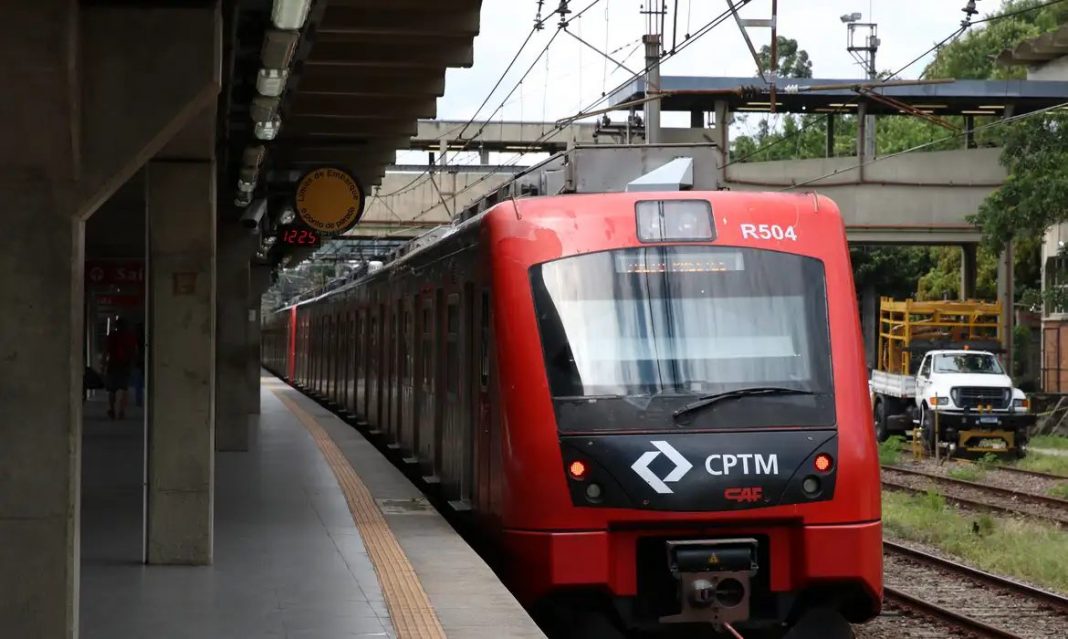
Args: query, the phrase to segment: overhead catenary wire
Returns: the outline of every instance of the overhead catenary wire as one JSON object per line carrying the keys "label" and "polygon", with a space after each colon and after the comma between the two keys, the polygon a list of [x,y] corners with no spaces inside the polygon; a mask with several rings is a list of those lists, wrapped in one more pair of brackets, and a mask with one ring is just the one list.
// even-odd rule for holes
{"label": "overhead catenary wire", "polygon": [[[651,68],[651,64],[615,87],[612,91],[600,97],[576,115],[559,122],[554,127],[531,142],[532,146],[537,144],[560,131],[572,122],[592,115],[591,111],[613,94],[647,73]],[[728,19],[731,15],[729,8],[707,22],[673,51],[662,54],[660,63],[673,57],[695,42]],[[456,198],[499,174],[500,170],[489,172],[452,195]],[[506,167],[513,166],[529,152],[521,151],[511,161],[502,166]],[[434,209],[436,205],[423,210],[411,219],[419,220]],[[736,9],[746,5],[753,0],[741,0],[740,4],[734,5]],[[616,106],[622,108],[621,104]]]}
{"label": "overhead catenary wire", "polygon": [[[560,31],[582,16],[602,0],[592,0],[584,8],[565,19],[562,12],[559,25],[534,61],[490,115],[486,117],[478,131],[471,138],[463,139],[462,135],[476,120],[480,111],[489,100],[499,87],[534,34],[544,22],[537,23],[504,72],[498,79],[480,108],[476,112],[465,124],[461,132],[457,137],[461,147],[455,150],[455,154],[461,152],[484,131],[486,126],[505,105],[541,58],[547,54],[549,48],[558,36]],[[388,197],[398,195],[409,191],[420,186],[416,183],[421,181],[434,170],[434,165],[428,165],[426,169],[418,174],[403,186],[381,196]],[[550,15],[567,10],[566,5],[562,5]]]}

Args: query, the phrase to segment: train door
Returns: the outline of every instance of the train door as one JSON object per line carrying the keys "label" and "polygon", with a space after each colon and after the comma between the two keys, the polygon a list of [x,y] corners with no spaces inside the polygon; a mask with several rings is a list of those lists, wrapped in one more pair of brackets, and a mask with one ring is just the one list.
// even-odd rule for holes
{"label": "train door", "polygon": [[380,346],[381,316],[380,306],[371,308],[369,315],[369,322],[368,369],[367,373],[368,385],[368,404],[367,419],[373,432],[381,429],[381,423],[379,411]]}
{"label": "train door", "polygon": [[474,385],[475,405],[473,413],[475,447],[473,468],[476,468],[473,479],[478,483],[474,488],[477,510],[488,510],[489,482],[491,478],[490,469],[490,397],[489,393],[491,330],[491,311],[489,289],[483,289],[479,297],[478,307],[476,367],[477,377]]}
{"label": "train door", "polygon": [[330,312],[330,307],[327,307],[327,311],[324,317],[327,324],[327,329],[324,335],[323,354],[324,369],[323,370],[323,395],[328,401],[333,391],[333,344],[334,328],[333,313]]}
{"label": "train door", "polygon": [[462,418],[463,374],[461,326],[462,322],[461,314],[460,295],[454,293],[446,297],[444,347],[444,364],[442,368],[442,410],[441,429],[442,452],[440,463],[443,488],[446,499],[455,507],[460,504],[463,469],[464,447],[461,424]]}
{"label": "train door", "polygon": [[400,442],[402,449],[414,456],[417,451],[415,389],[416,380],[415,371],[416,354],[415,343],[415,309],[419,307],[409,300],[403,300],[403,326],[401,334],[401,349],[400,410],[401,427],[400,432]]}
{"label": "train door", "polygon": [[340,411],[345,411],[347,404],[347,380],[349,372],[349,361],[347,355],[349,337],[347,313],[342,302],[337,313],[338,325],[337,354],[336,352],[338,374],[335,392],[335,400]]}
{"label": "train door", "polygon": [[341,382],[343,371],[341,352],[343,317],[339,309],[339,305],[335,305],[332,315],[332,320],[333,328],[331,346],[331,388],[330,397],[332,402],[336,405],[340,405],[341,391]]}
{"label": "train door", "polygon": [[434,298],[428,294],[422,299],[420,315],[420,367],[418,401],[418,433],[417,438],[418,456],[426,475],[432,476],[436,449],[435,424],[436,413],[435,390],[436,364]]}
{"label": "train door", "polygon": [[356,371],[355,390],[356,400],[354,414],[360,419],[366,419],[366,391],[365,382],[366,360],[366,337],[365,333],[366,321],[366,311],[363,307],[356,310],[356,342],[355,363]]}
{"label": "train door", "polygon": [[384,311],[383,341],[382,348],[382,384],[381,397],[383,430],[386,434],[386,444],[396,441],[396,431],[392,399],[394,395],[394,388],[393,379],[395,364],[394,356],[395,350],[395,311],[391,300],[387,300],[387,304],[383,307]]}
{"label": "train door", "polygon": [[400,448],[400,431],[400,387],[403,383],[404,362],[402,360],[404,353],[402,346],[404,338],[404,299],[397,298],[393,302],[393,338],[390,342],[390,360],[393,373],[390,377],[390,421],[393,425],[390,440],[390,448]]}
{"label": "train door", "polygon": [[346,337],[345,349],[343,355],[345,362],[346,371],[343,410],[350,414],[354,414],[354,391],[355,361],[354,350],[355,346],[354,323],[354,315],[351,310],[347,310],[345,331]]}
{"label": "train door", "polygon": [[321,319],[317,309],[312,313],[310,334],[312,345],[311,351],[312,355],[310,382],[309,386],[312,392],[318,392],[318,386],[320,378],[321,353],[320,348],[322,334]]}

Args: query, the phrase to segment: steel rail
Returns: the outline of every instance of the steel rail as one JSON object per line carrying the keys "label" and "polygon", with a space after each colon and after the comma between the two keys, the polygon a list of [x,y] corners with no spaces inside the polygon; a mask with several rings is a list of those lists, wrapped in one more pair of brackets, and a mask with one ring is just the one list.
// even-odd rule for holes
{"label": "steel rail", "polygon": [[1025,639],[1013,633],[989,625],[980,621],[892,588],[884,587],[884,593],[885,597],[901,606],[914,609],[928,616],[960,626],[984,636],[999,639]]}
{"label": "steel rail", "polygon": [[934,567],[944,569],[974,580],[1039,601],[1057,609],[1061,612],[1068,614],[1068,596],[1046,590],[988,572],[904,545],[884,539],[884,552],[900,555]]}
{"label": "steel rail", "polygon": [[[1060,526],[1068,526],[1068,518],[1063,518],[1034,514],[1018,510],[981,502],[965,498],[937,493],[948,503],[955,504],[971,510],[988,512],[1010,516],[1023,517],[1043,521]],[[881,482],[884,487],[899,492],[904,492],[916,495],[926,495],[928,490],[920,489],[882,478]]]}
{"label": "steel rail", "polygon": [[905,468],[894,465],[887,465],[882,467],[891,471],[909,475],[924,477],[935,481],[975,489],[1002,495],[1023,501],[1027,501],[1062,508],[1068,511],[1068,500],[1041,494],[1023,491],[954,478],[918,470]]}

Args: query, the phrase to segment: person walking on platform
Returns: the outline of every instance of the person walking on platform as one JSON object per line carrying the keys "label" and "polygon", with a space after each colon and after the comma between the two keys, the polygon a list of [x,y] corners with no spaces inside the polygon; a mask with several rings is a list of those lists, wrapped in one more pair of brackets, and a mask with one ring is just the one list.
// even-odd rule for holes
{"label": "person walking on platform", "polygon": [[115,322],[113,331],[107,336],[106,353],[106,364],[109,406],[108,414],[109,418],[116,419],[116,400],[118,400],[118,419],[124,419],[128,399],[127,392],[130,382],[131,371],[138,351],[136,338],[124,319],[120,317]]}

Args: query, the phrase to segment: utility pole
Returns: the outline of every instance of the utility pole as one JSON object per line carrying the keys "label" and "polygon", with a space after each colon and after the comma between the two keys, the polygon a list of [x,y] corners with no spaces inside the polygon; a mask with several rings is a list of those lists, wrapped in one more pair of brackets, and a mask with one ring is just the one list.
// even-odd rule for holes
{"label": "utility pole", "polygon": [[[662,45],[662,32],[664,21],[667,11],[666,2],[662,0],[650,0],[650,8],[642,7],[640,13],[646,16],[646,33],[642,39],[645,46],[645,66],[646,72],[645,89],[646,99],[661,91],[660,64]],[[661,104],[660,99],[649,99],[644,104],[645,144],[656,144],[660,142],[661,135]]]}
{"label": "utility pole", "polygon": [[[861,65],[865,69],[867,77],[871,80],[877,79],[878,75],[876,63],[876,54],[881,42],[878,36],[878,25],[874,23],[861,23],[862,14],[858,12],[842,15],[840,20],[848,26],[847,50]],[[863,122],[860,123],[863,130],[859,143],[858,154],[864,162],[876,156],[876,122],[875,117],[858,112],[858,117],[863,116]],[[862,102],[859,111],[866,111],[866,104]],[[858,30],[862,31],[858,40]]]}

